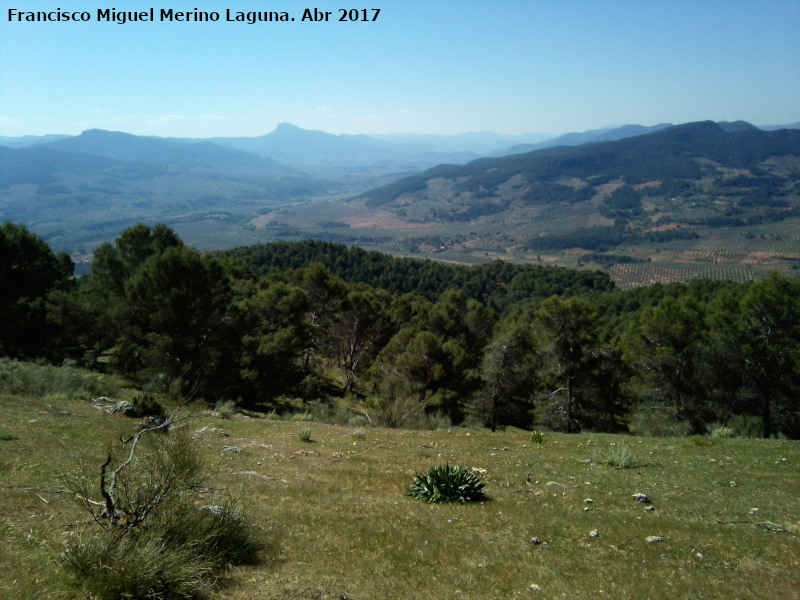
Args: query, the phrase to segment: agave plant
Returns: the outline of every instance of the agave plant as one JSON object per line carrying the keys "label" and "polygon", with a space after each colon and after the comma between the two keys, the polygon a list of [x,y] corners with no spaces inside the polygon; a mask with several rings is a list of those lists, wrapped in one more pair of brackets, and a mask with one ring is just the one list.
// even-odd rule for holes
{"label": "agave plant", "polygon": [[413,478],[409,493],[410,497],[431,503],[446,502],[467,502],[484,500],[483,483],[475,472],[458,466],[452,466],[448,464],[432,467],[426,476],[418,474]]}

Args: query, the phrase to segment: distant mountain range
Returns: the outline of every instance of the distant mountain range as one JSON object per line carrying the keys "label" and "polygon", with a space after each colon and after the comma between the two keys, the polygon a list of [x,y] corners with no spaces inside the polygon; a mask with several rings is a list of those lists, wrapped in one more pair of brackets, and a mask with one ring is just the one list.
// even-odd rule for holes
{"label": "distant mountain range", "polygon": [[[459,181],[453,189],[455,196],[468,192],[480,200],[504,198],[512,195],[507,190],[550,183],[575,190],[586,188],[571,180],[582,177],[593,187],[619,178],[629,184],[640,184],[667,179],[696,179],[713,170],[703,166],[703,161],[710,161],[722,167],[737,169],[755,169],[770,156],[792,154],[800,151],[800,130],[763,131],[745,122],[717,123],[707,121],[677,126],[656,126],[655,133],[617,138],[613,141],[584,143],[580,145],[564,144],[498,158],[484,158],[462,165],[441,165],[363,194],[371,206],[383,205],[408,194],[425,196],[424,184],[436,180],[436,201],[446,200],[441,191],[443,181]],[[638,131],[637,127],[625,127],[625,131]],[[604,135],[621,135],[615,130]],[[589,136],[594,139],[603,134]]]}
{"label": "distant mountain range", "polygon": [[[496,258],[526,262],[542,260],[557,264],[594,264],[630,273],[645,268],[635,263],[667,262],[672,274],[662,279],[715,275],[748,278],[769,269],[800,270],[800,130],[763,131],[746,122],[716,123],[709,121],[657,128],[652,133],[611,141],[597,141],[576,146],[565,145],[494,158],[484,158],[462,165],[441,165],[364,193],[357,199],[368,209],[381,212],[423,230],[436,230],[436,235],[409,237],[406,249],[411,252],[436,252],[439,259]],[[719,266],[734,264],[740,269],[734,275]],[[646,281],[663,280],[655,275]]]}
{"label": "distant mountain range", "polygon": [[[77,136],[30,136],[0,139],[0,219],[25,223],[58,249],[81,255],[137,221],[163,222],[175,228],[188,242],[203,248],[223,248],[277,239],[321,238],[407,254],[433,255],[441,259],[468,262],[497,259],[577,266],[583,264],[633,271],[666,252],[706,254],[708,239],[745,241],[741,257],[726,246],[714,255],[715,264],[737,264],[740,279],[774,266],[784,270],[800,264],[800,229],[800,128],[757,128],[747,122],[714,123],[709,121],[679,125],[627,126],[569,134],[546,140],[480,132],[455,136],[368,136],[334,135],[283,124],[263,137],[204,140],[161,138],[90,129]],[[695,262],[688,259],[669,265],[677,278]]]}
{"label": "distant mountain range", "polygon": [[[399,134],[377,135],[335,135],[321,131],[305,130],[288,123],[281,123],[269,134],[256,137],[235,137],[204,139],[166,138],[143,136],[93,129],[76,136],[56,135],[9,137],[0,137],[0,146],[14,148],[45,146],[51,149],[82,153],[125,161],[139,161],[151,163],[173,162],[182,165],[219,164],[257,167],[262,165],[252,157],[222,152],[219,147],[250,153],[288,165],[304,167],[359,166],[384,167],[388,170],[422,169],[444,163],[465,163],[484,156],[503,156],[559,146],[571,146],[623,139],[643,135],[674,126],[666,123],[652,126],[632,125],[569,133],[555,137],[538,134],[522,135],[504,135],[486,131],[451,135]],[[800,128],[799,122],[786,126],[769,126],[761,129],[768,130]],[[722,128],[742,126],[742,121],[734,123],[719,123]]]}

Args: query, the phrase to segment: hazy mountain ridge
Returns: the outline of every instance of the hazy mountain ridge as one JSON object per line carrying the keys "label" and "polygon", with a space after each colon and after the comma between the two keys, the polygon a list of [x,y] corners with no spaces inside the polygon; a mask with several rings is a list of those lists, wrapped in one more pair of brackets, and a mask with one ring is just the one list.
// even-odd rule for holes
{"label": "hazy mountain ridge", "polygon": [[[666,123],[650,126],[631,124],[552,136],[537,134],[506,135],[483,131],[449,135],[431,134],[336,135],[321,131],[303,129],[288,123],[281,123],[271,132],[257,137],[223,137],[204,139],[140,136],[119,132],[91,129],[76,136],[59,135],[0,137],[0,146],[16,148],[44,145],[54,149],[83,153],[121,160],[136,160],[153,163],[174,162],[183,165],[191,164],[261,166],[252,154],[281,163],[304,166],[383,166],[391,169],[426,168],[445,163],[465,163],[483,156],[503,156],[559,146],[572,146],[623,139],[647,134],[674,126]],[[722,128],[755,127],[741,121],[720,124]],[[770,126],[762,129],[800,128],[800,122],[787,126]]]}
{"label": "hazy mountain ridge", "polygon": [[641,184],[652,178],[699,178],[704,170],[697,158],[719,162],[727,168],[754,168],[772,155],[786,155],[800,152],[800,131],[780,130],[766,133],[746,123],[722,124],[706,121],[662,128],[654,133],[608,142],[573,146],[561,146],[496,158],[484,158],[462,165],[443,165],[363,194],[370,206],[375,207],[394,201],[401,195],[419,193],[422,183],[435,179],[461,180],[456,191],[477,191],[482,199],[499,193],[499,185],[516,176],[526,177],[528,185],[572,177],[608,180],[622,177],[630,184]]}
{"label": "hazy mountain ridge", "polygon": [[522,144],[514,146],[501,153],[497,152],[492,155],[499,156],[529,152],[536,150],[561,146],[576,146],[589,143],[618,140],[650,133],[673,126],[670,122],[653,126],[629,125],[569,133],[534,144]]}
{"label": "hazy mountain ridge", "polygon": [[800,130],[763,131],[744,122],[722,123],[707,121],[668,127],[648,134],[613,141],[549,148],[505,157],[480,159],[464,165],[442,165],[365,193],[353,201],[437,235],[408,236],[404,248],[411,253],[436,253],[439,259],[460,260],[499,259],[552,264],[602,266],[621,278],[639,270],[633,282],[682,280],[687,277],[752,278],[773,268],[788,273],[800,264],[800,196]]}
{"label": "hazy mountain ridge", "polygon": [[10,220],[25,223],[56,247],[81,254],[100,242],[112,238],[125,228],[138,221],[167,223],[201,228],[214,238],[231,228],[238,229],[260,211],[278,204],[299,202],[311,197],[345,193],[353,188],[340,182],[306,173],[253,153],[225,147],[212,142],[148,137],[90,129],[81,135],[18,148],[0,147],[0,221]]}
{"label": "hazy mountain ridge", "polygon": [[[202,248],[222,248],[275,240],[324,239],[405,254],[430,255],[457,262],[482,262],[489,259],[619,269],[620,264],[651,262],[673,247],[686,263],[706,253],[703,239],[723,239],[738,244],[736,253],[725,247],[711,253],[716,264],[750,265],[732,273],[709,266],[703,274],[748,278],[761,269],[800,266],[800,249],[791,244],[800,237],[800,131],[787,129],[765,131],[744,122],[716,123],[709,121],[672,126],[629,126],[583,133],[596,141],[576,146],[561,145],[523,153],[441,164],[419,171],[423,137],[405,138],[406,145],[365,136],[341,136],[305,130],[286,124],[259,138],[220,138],[215,141],[149,137],[97,130],[18,148],[0,147],[0,219],[24,222],[56,248],[82,254],[137,221],[166,223],[176,228],[187,241]],[[453,142],[494,139],[479,132]],[[683,277],[672,262],[664,281]],[[399,145],[411,154],[404,157],[396,153]]]}
{"label": "hazy mountain ridge", "polygon": [[48,135],[27,135],[14,137],[4,136],[0,136],[0,146],[4,146],[10,148],[18,148],[55,141],[71,137],[73,136],[62,134],[50,134]]}
{"label": "hazy mountain ridge", "polygon": [[86,131],[78,136],[57,140],[46,144],[47,148],[69,152],[86,154],[119,160],[188,167],[200,166],[218,169],[231,167],[262,168],[275,165],[275,162],[254,154],[224,147],[209,141],[192,141],[176,140],[147,136],[137,136],[120,132],[113,132],[95,129]]}

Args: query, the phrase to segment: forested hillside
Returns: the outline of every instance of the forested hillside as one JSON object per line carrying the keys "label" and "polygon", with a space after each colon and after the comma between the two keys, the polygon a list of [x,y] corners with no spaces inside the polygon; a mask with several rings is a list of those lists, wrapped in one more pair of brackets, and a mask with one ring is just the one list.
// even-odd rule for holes
{"label": "forested hillside", "polygon": [[435,223],[436,236],[410,238],[405,249],[422,253],[434,246],[439,258],[493,257],[522,262],[605,268],[620,285],[638,285],[661,281],[683,281],[704,277],[741,280],[757,278],[774,269],[787,274],[800,266],[800,246],[796,245],[800,216],[800,130],[762,131],[744,122],[716,124],[710,121],[673,126],[651,133],[615,141],[551,148],[502,157],[476,160],[465,165],[442,165],[369,191],[359,198],[364,205],[425,229]]}
{"label": "forested hillside", "polygon": [[318,262],[335,276],[353,283],[363,283],[397,294],[415,293],[435,302],[447,289],[458,289],[467,296],[490,306],[503,309],[516,302],[534,298],[543,299],[555,294],[573,295],[594,290],[609,291],[614,287],[608,275],[599,271],[581,271],[549,267],[516,264],[498,261],[470,267],[409,258],[394,258],[384,253],[317,240],[307,240],[299,242],[278,242],[234,249],[221,253],[222,256],[242,259],[261,276],[276,270],[295,270]]}
{"label": "forested hillside", "polygon": [[165,395],[213,404],[227,401],[255,411],[305,410],[329,418],[359,418],[391,427],[429,427],[437,424],[540,427],[563,431],[633,431],[641,435],[702,433],[723,425],[750,434],[800,436],[800,282],[775,274],[754,283],[700,281],[616,291],[604,274],[493,263],[471,268],[402,259],[319,242],[268,245],[218,254],[201,253],[187,246],[169,227],[136,225],[96,250],[90,275],[72,279],[71,264],[23,226],[5,222],[0,229],[0,356],[74,364],[123,375],[149,395]]}

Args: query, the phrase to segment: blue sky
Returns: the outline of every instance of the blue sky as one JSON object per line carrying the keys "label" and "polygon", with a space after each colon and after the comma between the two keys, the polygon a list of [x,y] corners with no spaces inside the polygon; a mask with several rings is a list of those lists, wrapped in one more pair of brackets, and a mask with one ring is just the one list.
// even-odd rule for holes
{"label": "blue sky", "polygon": [[[0,0],[0,135],[75,133],[94,128],[170,137],[256,136],[271,132],[281,121],[334,133],[456,133],[485,130],[509,134],[558,134],[613,125],[743,119],[758,125],[785,124],[800,120],[800,0],[589,1],[385,0],[310,3],[293,0],[164,3],[118,2],[118,10],[168,9],[218,11],[220,22],[97,23],[97,10],[116,7],[101,0]],[[9,22],[8,9],[89,11],[92,22],[30,23]],[[286,11],[297,20],[289,23],[225,23],[226,11]],[[338,22],[339,8],[381,8],[375,22]],[[332,12],[330,22],[300,22],[306,7]]]}

